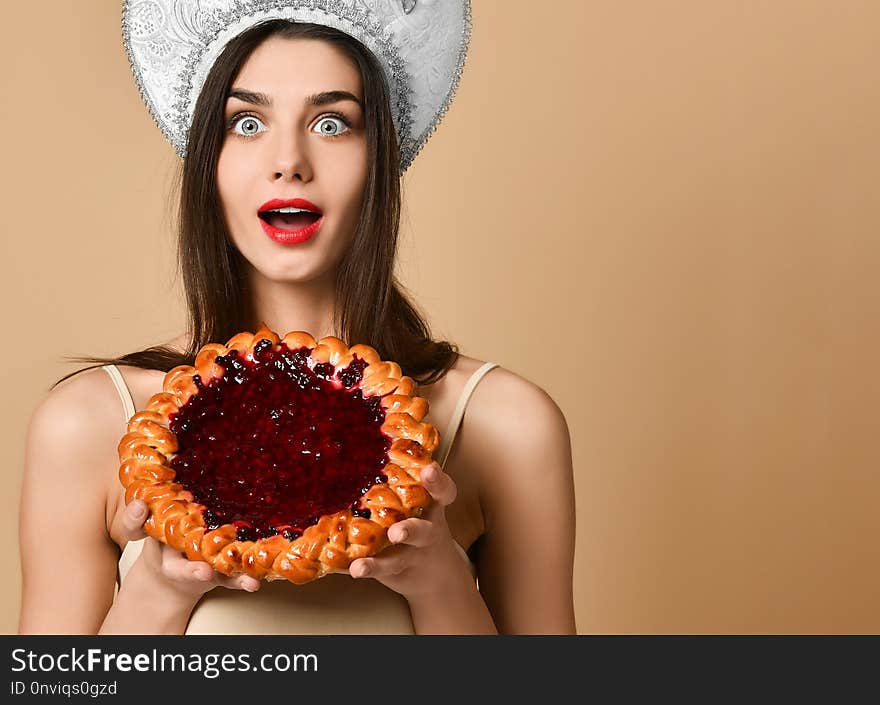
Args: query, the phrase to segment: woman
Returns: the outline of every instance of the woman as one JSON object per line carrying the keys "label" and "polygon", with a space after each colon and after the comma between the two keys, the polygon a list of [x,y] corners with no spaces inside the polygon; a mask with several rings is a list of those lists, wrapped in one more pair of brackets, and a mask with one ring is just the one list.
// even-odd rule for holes
{"label": "woman", "polygon": [[[459,354],[451,344],[431,340],[426,325],[393,278],[400,201],[400,154],[387,86],[375,54],[347,34],[329,26],[274,20],[256,24],[229,41],[209,71],[194,108],[182,178],[179,251],[191,329],[163,345],[115,359],[84,358],[100,364],[61,379],[35,410],[29,427],[21,511],[22,599],[20,633],[406,633],[575,633],[572,593],[574,510],[570,441],[564,416],[542,389],[507,370]],[[401,521],[387,530],[393,545],[372,558],[353,561],[349,575],[334,574],[303,586],[217,574],[208,563],[190,561],[142,532],[147,509],[139,499],[126,506],[115,449],[130,414],[119,403],[130,392],[132,408],[142,410],[172,366],[192,363],[200,345],[257,329],[263,320],[280,335],[296,329],[372,345],[384,359],[396,360],[431,406],[426,420],[447,433],[445,451],[422,477],[435,502],[424,518]],[[324,214],[319,231],[307,241],[293,244],[268,237],[258,209],[274,198],[307,200]],[[299,228],[310,215],[275,216],[274,225]]]}

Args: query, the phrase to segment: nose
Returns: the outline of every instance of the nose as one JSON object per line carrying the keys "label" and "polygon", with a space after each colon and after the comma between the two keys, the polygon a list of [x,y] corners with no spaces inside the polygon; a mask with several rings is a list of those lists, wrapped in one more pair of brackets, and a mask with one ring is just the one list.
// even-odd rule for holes
{"label": "nose", "polygon": [[305,138],[294,135],[292,131],[285,134],[279,134],[275,140],[267,140],[267,146],[270,151],[271,177],[273,181],[290,181],[298,179],[302,181],[309,181],[312,177],[312,170]]}

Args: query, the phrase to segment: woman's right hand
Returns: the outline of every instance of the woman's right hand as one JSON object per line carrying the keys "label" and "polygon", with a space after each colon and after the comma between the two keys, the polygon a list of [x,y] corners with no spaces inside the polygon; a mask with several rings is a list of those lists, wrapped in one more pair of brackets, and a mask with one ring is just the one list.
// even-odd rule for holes
{"label": "woman's right hand", "polygon": [[197,600],[205,593],[218,586],[255,592],[260,588],[261,581],[247,575],[227,576],[213,569],[211,565],[203,561],[191,561],[182,554],[166,544],[146,535],[143,529],[143,524],[147,517],[147,505],[143,500],[135,499],[127,505],[123,513],[122,522],[123,532],[130,541],[146,538],[142,551],[132,569],[134,571],[138,563],[142,563],[142,572],[152,577],[154,581],[185,597]]}

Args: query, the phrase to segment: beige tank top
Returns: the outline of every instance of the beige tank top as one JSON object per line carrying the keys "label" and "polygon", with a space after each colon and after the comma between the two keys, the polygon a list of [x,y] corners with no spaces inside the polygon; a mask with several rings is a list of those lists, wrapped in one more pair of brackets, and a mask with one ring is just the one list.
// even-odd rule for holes
{"label": "beige tank top", "polygon": [[[413,634],[414,630],[408,603],[404,597],[375,580],[351,578],[348,574],[330,574],[319,580],[298,586],[283,580],[264,582],[256,593],[218,587],[207,592],[194,609],[185,634]],[[499,365],[493,362],[487,362],[474,372],[464,387],[438,449],[437,462],[444,467],[473,391],[484,375]],[[118,390],[124,409],[124,421],[126,425],[135,411],[131,394],[121,374],[115,365],[105,365],[105,369]],[[116,591],[140,553],[144,540],[128,541],[118,563]],[[475,576],[475,568],[463,548],[456,542],[456,546]]]}

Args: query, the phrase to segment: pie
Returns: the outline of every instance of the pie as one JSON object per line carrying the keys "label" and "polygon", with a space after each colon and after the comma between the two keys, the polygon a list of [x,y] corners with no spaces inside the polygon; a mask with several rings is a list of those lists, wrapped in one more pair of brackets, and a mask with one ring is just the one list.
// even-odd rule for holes
{"label": "pie", "polygon": [[244,573],[255,578],[305,583],[333,572],[346,572],[353,559],[374,555],[389,543],[386,532],[391,524],[420,513],[433,501],[420,481],[421,467],[430,463],[440,438],[435,426],[422,421],[428,410],[428,401],[414,394],[415,382],[394,362],[381,360],[375,349],[359,343],[350,347],[332,335],[316,341],[308,332],[294,331],[281,338],[263,323],[257,333],[241,332],[224,344],[209,343],[201,347],[192,365],[179,365],[165,374],[162,392],[152,395],[145,410],[134,413],[118,446],[119,472],[127,503],[140,497],[150,508],[144,527],[146,534],[227,575]]}

